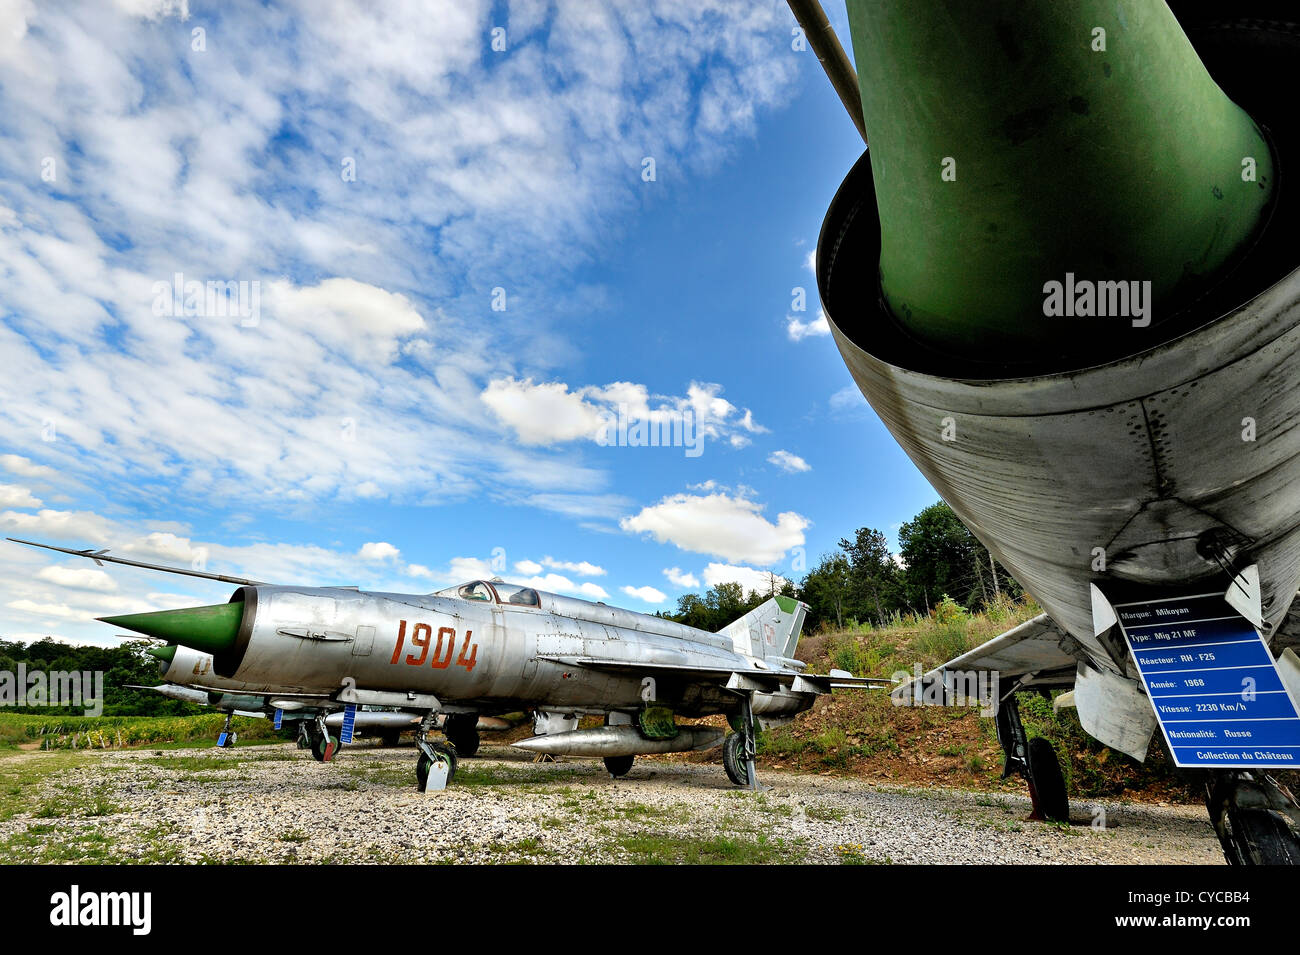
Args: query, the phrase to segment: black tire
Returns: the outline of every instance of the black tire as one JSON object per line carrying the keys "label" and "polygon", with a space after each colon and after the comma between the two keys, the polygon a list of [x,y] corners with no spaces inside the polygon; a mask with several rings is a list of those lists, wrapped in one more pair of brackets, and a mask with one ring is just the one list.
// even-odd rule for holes
{"label": "black tire", "polygon": [[749,782],[745,760],[744,745],[744,734],[738,732],[727,735],[723,745],[723,764],[725,772],[732,783],[738,786],[747,787]]}
{"label": "black tire", "polygon": [[381,736],[382,745],[386,747],[395,747],[399,745],[400,737],[400,732],[384,732]]}
{"label": "black tire", "polygon": [[[451,784],[454,779],[458,762],[455,748],[451,745],[440,743],[432,743],[432,747],[438,754],[446,759],[449,764],[448,768],[447,785]],[[416,769],[417,781],[420,792],[424,791],[432,763],[428,756],[421,752]]]}
{"label": "black tire", "polygon": [[619,756],[605,757],[603,760],[605,767],[612,777],[619,778],[626,776],[633,766],[635,759],[635,755]]}
{"label": "black tire", "polygon": [[477,726],[477,714],[450,714],[444,725],[444,734],[450,743],[454,746],[459,757],[464,758],[475,756],[480,746],[480,738]]}
{"label": "black tire", "polygon": [[[330,762],[338,754],[341,744],[325,735],[313,736],[311,748],[313,758],[319,762]],[[329,748],[333,744],[332,750]]]}
{"label": "black tire", "polygon": [[1300,843],[1285,818],[1278,812],[1261,808],[1240,809],[1230,807],[1227,812],[1232,851],[1224,854],[1231,865],[1300,865]]}
{"label": "black tire", "polygon": [[1069,809],[1065,781],[1054,749],[1050,741],[1043,737],[1035,737],[1029,741],[1027,757],[1029,768],[1030,782],[1034,789],[1038,808],[1047,821],[1069,823]]}

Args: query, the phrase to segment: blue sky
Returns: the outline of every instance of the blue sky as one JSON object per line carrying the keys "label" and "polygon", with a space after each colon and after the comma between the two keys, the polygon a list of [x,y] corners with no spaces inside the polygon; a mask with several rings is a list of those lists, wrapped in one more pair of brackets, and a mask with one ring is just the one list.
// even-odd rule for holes
{"label": "blue sky", "polygon": [[[825,207],[862,146],[811,52],[791,49],[793,19],[783,3],[495,4],[208,4],[142,0],[85,6],[2,0],[3,20],[19,26],[0,37],[0,386],[0,530],[7,534],[270,580],[425,592],[485,572],[651,612],[722,579],[756,583],[766,571],[794,578],[859,525],[889,532],[937,498],[858,395],[819,317],[810,258]],[[110,641],[97,616],[224,600],[230,588],[40,554],[7,543],[0,551],[0,635]],[[596,437],[619,408],[634,421],[695,423],[703,437],[697,455],[682,447],[611,446]],[[176,274],[185,282],[243,284],[243,300],[172,299]],[[807,312],[791,310],[795,287],[807,290]],[[844,9],[828,5],[844,37]]]}

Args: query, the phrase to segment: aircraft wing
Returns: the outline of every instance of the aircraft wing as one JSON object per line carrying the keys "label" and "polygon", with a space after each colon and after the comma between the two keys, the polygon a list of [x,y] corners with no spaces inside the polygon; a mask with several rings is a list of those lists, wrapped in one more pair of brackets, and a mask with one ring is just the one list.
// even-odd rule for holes
{"label": "aircraft wing", "polygon": [[1023,677],[1023,686],[1068,686],[1074,683],[1077,658],[1061,647],[1067,635],[1047,614],[1040,614],[930,671],[926,677],[954,671],[997,671],[1003,681]]}
{"label": "aircraft wing", "polygon": [[721,667],[704,667],[685,664],[661,664],[577,656],[542,656],[541,659],[569,666],[623,673],[630,671],[649,675],[657,673],[693,682],[721,685],[731,689],[752,689],[771,692],[784,687],[794,692],[829,693],[834,688],[872,688],[893,686],[892,682],[886,679],[854,677],[848,674],[805,674],[792,670],[768,670],[760,669],[738,670]]}

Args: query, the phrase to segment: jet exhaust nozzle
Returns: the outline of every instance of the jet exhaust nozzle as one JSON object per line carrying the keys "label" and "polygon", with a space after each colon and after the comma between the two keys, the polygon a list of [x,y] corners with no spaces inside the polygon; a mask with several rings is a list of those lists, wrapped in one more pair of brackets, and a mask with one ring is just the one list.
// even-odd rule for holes
{"label": "jet exhaust nozzle", "polygon": [[540,754],[585,757],[608,757],[708,750],[721,744],[724,731],[711,727],[681,726],[677,736],[672,739],[657,740],[645,739],[634,726],[623,726],[609,726],[536,736],[511,744],[516,747]]}
{"label": "jet exhaust nozzle", "polygon": [[[1123,350],[1134,336],[1124,329],[1165,326],[1161,335],[1176,334],[1176,316],[1223,279],[1258,240],[1275,192],[1273,151],[1254,119],[1222,92],[1164,0],[925,0],[847,0],[880,224],[880,258],[855,265],[875,277],[893,321],[905,334],[942,354],[994,362],[1032,350],[1079,357]],[[1105,312],[1111,324],[1103,334],[1094,320]]]}

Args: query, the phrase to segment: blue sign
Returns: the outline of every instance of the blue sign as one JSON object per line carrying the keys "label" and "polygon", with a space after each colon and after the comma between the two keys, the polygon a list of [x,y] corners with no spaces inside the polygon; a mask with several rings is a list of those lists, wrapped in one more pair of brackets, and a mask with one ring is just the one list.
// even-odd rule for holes
{"label": "blue sign", "polygon": [[274,728],[279,731],[282,727],[283,719],[283,711],[281,708],[277,708],[274,713]]}
{"label": "blue sign", "polygon": [[1283,683],[1261,634],[1217,593],[1114,606],[1176,765],[1183,767],[1222,768],[1229,767],[1300,768],[1300,713]]}
{"label": "blue sign", "polygon": [[340,742],[346,744],[350,744],[353,739],[354,728],[355,724],[356,708],[356,704],[347,704],[345,708],[340,735]]}

